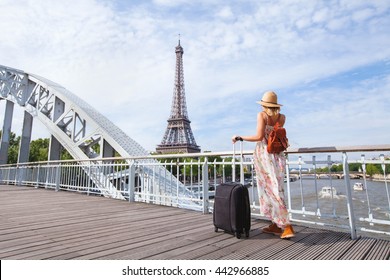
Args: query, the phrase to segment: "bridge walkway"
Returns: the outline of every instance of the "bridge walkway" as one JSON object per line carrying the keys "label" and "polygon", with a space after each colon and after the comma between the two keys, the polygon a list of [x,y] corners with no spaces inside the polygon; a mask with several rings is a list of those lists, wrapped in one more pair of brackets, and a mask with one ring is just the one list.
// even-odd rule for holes
{"label": "bridge walkway", "polygon": [[203,214],[198,212],[170,207],[140,203],[132,203],[96,196],[90,196],[61,191],[57,192],[50,190],[28,187],[8,186],[0,185],[0,259],[33,260],[57,259],[62,260],[74,259],[139,260],[147,259],[214,260],[220,259],[303,260],[374,259],[387,261],[390,257],[390,241],[366,237],[361,237],[356,240],[351,240],[349,234],[323,229],[295,226],[296,236],[289,240],[283,240],[275,236],[262,233],[261,228],[269,224],[266,220],[252,219],[252,227],[249,239],[238,239],[221,231],[215,234],[211,214]]}

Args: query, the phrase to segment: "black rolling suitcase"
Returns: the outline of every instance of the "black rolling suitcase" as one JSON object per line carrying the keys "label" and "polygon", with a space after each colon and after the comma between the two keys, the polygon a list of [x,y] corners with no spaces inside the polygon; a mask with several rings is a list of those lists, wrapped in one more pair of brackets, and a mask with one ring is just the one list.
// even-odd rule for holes
{"label": "black rolling suitcase", "polygon": [[248,188],[237,182],[232,182],[228,183],[224,183],[217,186],[215,192],[213,216],[213,221],[216,233],[220,229],[232,233],[240,240],[242,234],[245,232],[246,237],[249,237],[249,233],[251,224],[251,218]]}
{"label": "black rolling suitcase", "polygon": [[221,229],[234,234],[239,239],[244,232],[248,238],[251,224],[251,220],[248,189],[240,183],[225,183],[217,186],[214,201],[213,220],[216,232]]}

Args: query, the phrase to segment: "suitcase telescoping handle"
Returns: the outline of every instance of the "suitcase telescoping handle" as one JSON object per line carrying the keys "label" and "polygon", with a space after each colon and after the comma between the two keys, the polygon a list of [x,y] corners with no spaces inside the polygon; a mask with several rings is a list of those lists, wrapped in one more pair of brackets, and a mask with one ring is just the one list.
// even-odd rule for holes
{"label": "suitcase telescoping handle", "polygon": [[[240,143],[240,183],[244,185],[244,168],[243,163],[244,159],[243,154],[243,142],[241,141],[235,141]],[[235,182],[236,180],[236,172],[235,174],[236,166],[236,147],[234,142],[233,147],[233,157],[232,164],[233,162],[232,169],[232,181]]]}

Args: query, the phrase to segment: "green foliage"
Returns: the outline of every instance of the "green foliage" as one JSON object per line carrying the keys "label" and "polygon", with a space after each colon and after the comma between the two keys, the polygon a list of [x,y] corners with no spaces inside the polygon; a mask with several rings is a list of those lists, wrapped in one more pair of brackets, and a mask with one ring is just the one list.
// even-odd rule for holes
{"label": "green foliage", "polygon": [[332,165],[330,170],[332,171],[330,172],[343,172],[343,168],[342,164],[337,164],[339,165]]}
{"label": "green foliage", "polygon": [[[30,141],[29,161],[31,162],[44,161],[48,161],[48,156],[49,144],[50,142],[49,138],[39,139]],[[21,137],[16,135],[15,133],[11,132],[10,135],[8,153],[8,159],[7,163],[12,164],[17,163],[19,151],[19,148]],[[69,160],[73,158],[66,149],[61,149],[61,160]],[[2,134],[2,132],[0,129],[0,139]]]}
{"label": "green foliage", "polygon": [[349,165],[349,169],[351,172],[355,172],[362,171],[362,164],[358,163],[350,163]]}
{"label": "green foliage", "polygon": [[372,176],[372,175],[382,173],[381,170],[380,165],[374,164],[367,164],[366,167],[366,171],[367,175]]}
{"label": "green foliage", "polygon": [[[366,167],[366,171],[367,175],[371,176],[375,174],[383,174],[383,170],[381,164],[367,164]],[[360,163],[351,163],[350,162],[349,167],[350,172],[361,172],[362,170],[362,164]],[[342,173],[343,169],[342,164],[337,164],[339,165],[335,165],[331,166],[331,172]],[[324,167],[322,168],[317,168],[317,172],[321,172],[326,173],[330,172],[328,167]],[[386,174],[390,174],[390,165],[388,164],[386,165],[385,166],[385,170]],[[385,160],[389,160],[388,158]]]}
{"label": "green foliage", "polygon": [[[7,162],[8,164],[12,164],[17,163],[18,156],[19,150],[20,136],[16,137],[16,134],[12,132],[10,132],[9,146],[8,151],[8,158]],[[0,132],[0,138],[1,140],[2,133],[1,129]]]}
{"label": "green foliage", "polygon": [[62,149],[61,152],[61,160],[72,160],[74,159],[66,149]]}
{"label": "green foliage", "polygon": [[44,139],[40,138],[39,139],[31,141],[30,145],[29,160],[30,162],[45,161],[48,159],[49,139],[47,138]]}
{"label": "green foliage", "polygon": [[[185,179],[187,182],[191,180],[191,175],[193,181],[197,181],[198,177],[202,171],[202,166],[206,158],[203,156],[199,158],[175,158],[173,154],[171,158],[166,158],[158,159],[161,163],[165,163],[167,168],[172,174],[176,176],[179,167],[180,180],[184,182],[184,173],[186,177]],[[224,160],[219,156],[213,156],[209,155],[211,156],[207,156],[208,164],[208,170],[209,178],[212,179],[215,177],[221,177],[224,173],[226,178],[232,178],[232,165],[230,164],[233,160],[232,157],[225,158],[224,162],[228,164],[220,164]],[[251,176],[250,171],[245,166],[244,170],[246,178]],[[238,178],[240,170],[239,164],[235,168],[236,178]],[[197,166],[200,161],[200,168]],[[192,160],[192,164],[190,164]]]}
{"label": "green foliage", "polygon": [[8,162],[9,164],[16,163],[18,159],[19,149],[19,145],[21,138],[20,136],[16,136],[15,133],[11,132],[10,135],[9,145],[8,154]]}

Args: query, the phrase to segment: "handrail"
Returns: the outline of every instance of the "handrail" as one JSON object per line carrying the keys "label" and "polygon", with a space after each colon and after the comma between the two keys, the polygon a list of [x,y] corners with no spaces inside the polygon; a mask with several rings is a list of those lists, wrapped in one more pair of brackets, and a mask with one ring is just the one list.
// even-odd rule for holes
{"label": "handrail", "polygon": [[385,144],[381,145],[371,145],[349,146],[336,146],[324,147],[294,148],[289,148],[287,151],[288,154],[294,154],[315,153],[321,153],[354,152],[367,152],[386,151],[390,151],[390,145],[388,144]]}
{"label": "handrail", "polygon": [[[194,158],[214,156],[228,157],[233,155],[233,151],[223,151],[221,152],[209,152],[193,153],[171,154],[154,154],[141,156],[121,157],[109,157],[101,159],[84,159],[62,160],[42,161],[12,164],[8,164],[0,165],[0,167],[7,166],[21,166],[26,165],[49,164],[55,164],[67,162],[91,162],[98,161],[96,162],[109,161],[116,161],[120,160],[129,161],[143,159],[153,159],[176,158]],[[379,145],[341,146],[317,147],[288,148],[285,154],[302,154],[325,153],[359,152],[367,152],[386,151],[390,151],[390,144],[383,144]],[[243,150],[243,155],[253,155],[253,150]]]}

